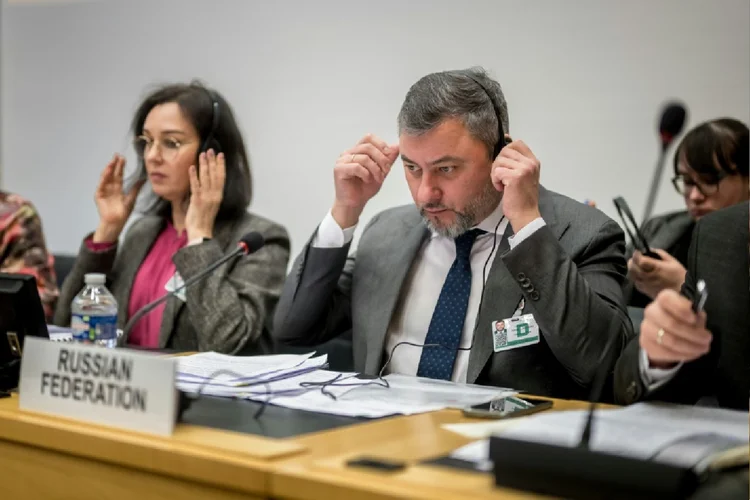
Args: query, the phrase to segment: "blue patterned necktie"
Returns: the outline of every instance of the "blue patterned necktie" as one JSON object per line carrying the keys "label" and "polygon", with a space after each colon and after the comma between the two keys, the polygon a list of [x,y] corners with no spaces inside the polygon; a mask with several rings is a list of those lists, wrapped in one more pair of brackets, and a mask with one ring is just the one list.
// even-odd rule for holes
{"label": "blue patterned necktie", "polygon": [[471,288],[472,275],[470,261],[471,249],[476,238],[485,231],[478,229],[472,229],[455,239],[456,251],[456,258],[451,267],[446,278],[434,311],[424,344],[439,344],[434,347],[424,347],[422,353],[417,373],[418,376],[437,379],[450,380],[452,375],[458,348],[460,344]]}

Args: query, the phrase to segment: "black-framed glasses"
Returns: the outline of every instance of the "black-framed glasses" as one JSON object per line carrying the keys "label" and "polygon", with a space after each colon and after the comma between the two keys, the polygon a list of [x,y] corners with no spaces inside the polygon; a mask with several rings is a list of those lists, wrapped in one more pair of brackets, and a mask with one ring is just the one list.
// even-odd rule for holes
{"label": "black-framed glasses", "polygon": [[633,243],[635,249],[639,251],[646,256],[661,260],[660,256],[651,250],[637,223],[629,206],[623,197],[615,197],[613,201],[623,223],[625,230]]}
{"label": "black-framed glasses", "polygon": [[711,182],[696,182],[696,180],[689,176],[683,174],[679,174],[672,178],[671,181],[676,191],[681,195],[687,195],[694,187],[705,197],[710,197],[718,193],[720,182],[728,175],[722,172],[718,172],[717,175],[716,180]]}

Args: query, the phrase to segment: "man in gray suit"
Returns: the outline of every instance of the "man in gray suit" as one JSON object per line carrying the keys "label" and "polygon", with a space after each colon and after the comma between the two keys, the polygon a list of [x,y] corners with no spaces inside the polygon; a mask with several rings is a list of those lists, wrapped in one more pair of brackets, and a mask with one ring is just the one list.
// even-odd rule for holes
{"label": "man in gray suit", "polygon": [[[623,235],[618,225],[598,211],[539,186],[540,163],[524,142],[504,140],[508,124],[507,107],[500,85],[480,69],[432,73],[411,86],[399,115],[399,144],[389,145],[370,134],[340,156],[334,168],[336,198],[333,206],[297,260],[283,290],[275,317],[274,336],[283,343],[312,346],[352,329],[355,370],[371,375],[391,372],[472,383],[511,387],[539,394],[561,397],[584,397],[601,363],[609,370],[632,331],[622,301],[621,287],[626,269]],[[400,152],[414,204],[386,210],[373,218],[363,232],[356,255],[348,255],[353,231],[366,204],[379,190]],[[603,361],[604,347],[612,336],[615,347]]]}

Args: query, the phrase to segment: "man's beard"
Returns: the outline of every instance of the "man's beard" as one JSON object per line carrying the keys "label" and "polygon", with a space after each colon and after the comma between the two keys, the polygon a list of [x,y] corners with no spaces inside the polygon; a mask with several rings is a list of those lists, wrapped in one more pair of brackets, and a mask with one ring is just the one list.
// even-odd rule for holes
{"label": "man's beard", "polygon": [[[482,192],[468,203],[463,212],[459,212],[443,205],[439,203],[430,203],[420,207],[420,214],[427,227],[432,231],[443,237],[454,239],[466,232],[481,221],[476,219],[480,216],[486,217],[497,205],[501,201],[502,195],[494,187],[492,183],[488,182]],[[429,219],[424,209],[444,209],[452,211],[456,214],[455,220],[451,225],[445,226],[438,226]]]}

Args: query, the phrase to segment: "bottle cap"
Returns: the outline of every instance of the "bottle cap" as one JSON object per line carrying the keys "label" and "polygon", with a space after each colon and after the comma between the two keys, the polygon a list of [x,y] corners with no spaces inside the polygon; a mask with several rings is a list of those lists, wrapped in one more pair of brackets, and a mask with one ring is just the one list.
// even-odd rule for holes
{"label": "bottle cap", "polygon": [[86,273],[84,280],[86,285],[104,285],[106,281],[106,277],[105,274],[99,273]]}

